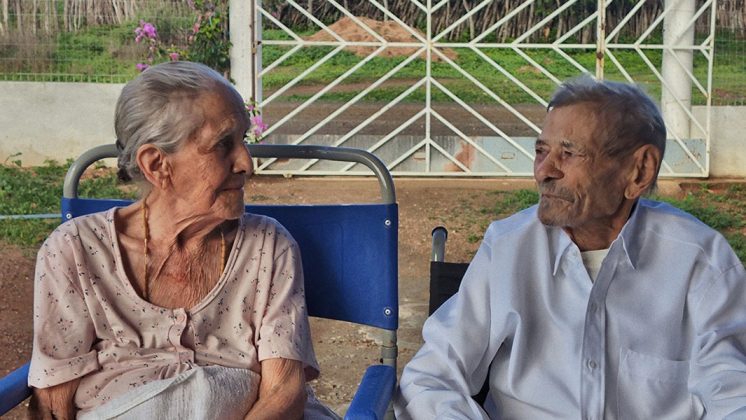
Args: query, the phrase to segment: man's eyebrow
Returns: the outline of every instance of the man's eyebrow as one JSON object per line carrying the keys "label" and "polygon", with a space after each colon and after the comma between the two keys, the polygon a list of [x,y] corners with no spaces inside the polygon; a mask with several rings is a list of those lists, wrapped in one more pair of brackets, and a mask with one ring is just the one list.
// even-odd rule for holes
{"label": "man's eyebrow", "polygon": [[542,146],[547,144],[548,143],[544,140],[540,138],[537,138],[535,142],[535,146]]}

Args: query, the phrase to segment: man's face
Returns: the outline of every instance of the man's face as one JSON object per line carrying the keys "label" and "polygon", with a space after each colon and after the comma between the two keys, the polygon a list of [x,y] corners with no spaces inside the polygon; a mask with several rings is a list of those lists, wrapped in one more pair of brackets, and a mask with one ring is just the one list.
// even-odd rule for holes
{"label": "man's face", "polygon": [[620,212],[624,197],[624,191],[628,177],[623,158],[611,158],[601,153],[602,140],[600,136],[600,122],[593,104],[581,103],[552,109],[547,115],[542,132],[536,142],[536,155],[534,163],[534,174],[540,194],[538,216],[542,223],[571,230],[580,229],[590,230],[613,226],[627,215]]}

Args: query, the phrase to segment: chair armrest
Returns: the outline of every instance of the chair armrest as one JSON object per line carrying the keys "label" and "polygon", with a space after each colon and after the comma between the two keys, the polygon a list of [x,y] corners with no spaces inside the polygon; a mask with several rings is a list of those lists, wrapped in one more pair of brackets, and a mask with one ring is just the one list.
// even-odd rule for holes
{"label": "chair armrest", "polygon": [[396,374],[395,370],[392,366],[384,365],[375,365],[369,367],[366,371],[345,416],[345,419],[353,420],[364,419],[383,419],[386,411],[392,398],[396,383]]}
{"label": "chair armrest", "polygon": [[26,364],[0,379],[0,415],[4,415],[31,395],[31,390],[27,384],[29,368],[29,363]]}

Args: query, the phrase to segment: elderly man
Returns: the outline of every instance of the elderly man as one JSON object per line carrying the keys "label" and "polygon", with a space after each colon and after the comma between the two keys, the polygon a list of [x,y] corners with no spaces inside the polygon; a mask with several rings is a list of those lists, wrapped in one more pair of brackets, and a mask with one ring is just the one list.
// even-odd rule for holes
{"label": "elderly man", "polygon": [[[654,187],[665,147],[665,128],[655,104],[635,86],[583,78],[564,83],[551,100],[543,131],[536,142],[534,172],[540,195],[540,204],[491,225],[456,294],[426,321],[423,329],[424,345],[404,370],[396,406],[398,418],[601,419],[746,418],[746,274],[743,266],[723,237],[693,217],[666,204],[640,198]],[[471,399],[487,379],[490,391],[483,407]]]}

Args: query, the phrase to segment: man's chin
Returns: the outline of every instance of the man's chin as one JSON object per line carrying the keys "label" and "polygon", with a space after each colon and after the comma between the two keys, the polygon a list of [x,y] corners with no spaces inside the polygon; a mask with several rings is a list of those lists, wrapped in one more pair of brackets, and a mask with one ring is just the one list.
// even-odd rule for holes
{"label": "man's chin", "polygon": [[556,212],[542,211],[540,207],[538,213],[538,217],[542,224],[548,226],[559,227],[563,227],[568,225],[568,218],[563,215],[556,214]]}

